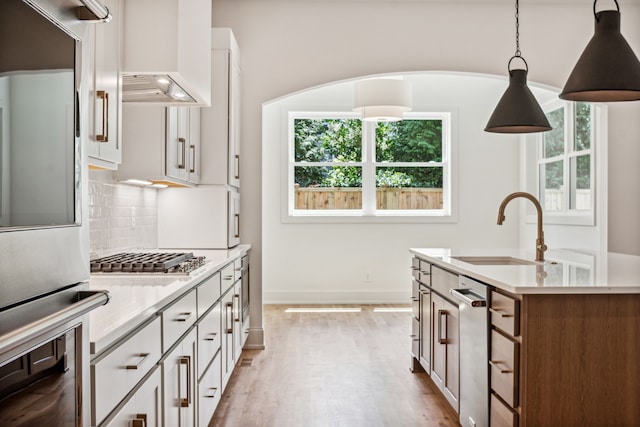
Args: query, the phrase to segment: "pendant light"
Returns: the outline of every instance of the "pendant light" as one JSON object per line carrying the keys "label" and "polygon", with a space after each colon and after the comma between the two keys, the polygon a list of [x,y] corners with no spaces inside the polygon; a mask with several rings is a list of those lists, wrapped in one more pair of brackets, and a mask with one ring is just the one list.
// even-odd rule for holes
{"label": "pendant light", "polygon": [[379,79],[370,79],[357,82],[355,86],[355,100],[353,110],[361,114],[362,120],[367,121],[398,121],[403,119],[403,113],[411,110],[412,99],[411,84],[403,80],[388,78],[381,78]]}
{"label": "pendant light", "polygon": [[608,102],[640,100],[640,61],[620,32],[620,10],[617,0],[614,0],[617,10],[608,10],[596,12],[596,0],[592,3],[595,20],[594,34],[576,64],[568,79],[562,92],[559,97],[566,100],[592,102]]}
{"label": "pendant light", "polygon": [[[548,131],[552,129],[543,111],[527,85],[528,65],[521,54],[519,43],[519,2],[516,0],[515,7],[516,50],[514,56],[508,61],[509,84],[505,92],[499,101],[484,130],[488,132],[499,133],[528,133]],[[524,63],[525,69],[511,69],[511,64],[514,59],[519,59]]]}

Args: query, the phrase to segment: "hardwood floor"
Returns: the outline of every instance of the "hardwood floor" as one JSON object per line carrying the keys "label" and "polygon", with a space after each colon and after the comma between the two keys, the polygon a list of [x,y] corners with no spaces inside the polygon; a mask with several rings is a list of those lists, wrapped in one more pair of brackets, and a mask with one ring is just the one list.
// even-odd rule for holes
{"label": "hardwood floor", "polygon": [[285,309],[292,306],[271,305],[264,307],[264,323],[267,349],[245,351],[230,380],[210,426],[347,427],[459,426],[457,416],[424,373],[414,374],[410,372],[410,330],[411,314],[407,312],[373,312],[374,306],[363,305],[361,313],[286,313]]}

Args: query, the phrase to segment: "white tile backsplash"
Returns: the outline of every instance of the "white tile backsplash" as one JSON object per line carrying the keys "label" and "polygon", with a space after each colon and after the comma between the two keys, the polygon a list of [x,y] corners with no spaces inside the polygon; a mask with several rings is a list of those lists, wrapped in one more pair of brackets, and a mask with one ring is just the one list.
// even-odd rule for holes
{"label": "white tile backsplash", "polygon": [[126,185],[116,182],[111,171],[104,171],[90,170],[89,175],[89,206],[90,248],[92,258],[105,256],[115,253],[137,249],[157,249],[157,189]]}

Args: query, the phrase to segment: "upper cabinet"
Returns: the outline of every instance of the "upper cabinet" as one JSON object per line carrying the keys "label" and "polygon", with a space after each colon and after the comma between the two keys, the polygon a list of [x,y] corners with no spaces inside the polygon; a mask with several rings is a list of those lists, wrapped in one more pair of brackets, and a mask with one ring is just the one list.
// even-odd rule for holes
{"label": "upper cabinet", "polygon": [[123,104],[122,139],[127,142],[124,146],[122,163],[117,171],[116,178],[122,181],[134,179],[172,186],[192,186],[198,183],[200,179],[200,107],[170,107]]}
{"label": "upper cabinet", "polygon": [[202,108],[201,136],[203,144],[202,154],[205,165],[201,179],[201,184],[227,185],[240,188],[240,76],[239,47],[230,28],[212,28],[211,33],[211,106],[207,108]]}
{"label": "upper cabinet", "polygon": [[116,169],[121,160],[121,148],[120,127],[121,113],[120,108],[121,86],[120,70],[121,60],[121,24],[122,0],[103,0],[104,5],[109,9],[113,19],[107,23],[95,25],[93,76],[93,87],[91,93],[92,104],[90,109],[93,125],[90,135],[88,146],[89,163],[100,168]]}
{"label": "upper cabinet", "polygon": [[211,99],[211,46],[210,42],[211,20],[211,0],[126,0],[123,5],[123,35],[124,39],[123,64],[123,102],[136,102],[157,103],[165,105],[192,105],[209,106]]}

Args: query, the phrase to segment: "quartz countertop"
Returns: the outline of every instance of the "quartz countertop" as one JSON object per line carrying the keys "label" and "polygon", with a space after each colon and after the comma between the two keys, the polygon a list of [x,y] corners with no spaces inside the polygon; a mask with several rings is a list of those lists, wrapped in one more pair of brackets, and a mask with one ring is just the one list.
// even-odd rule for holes
{"label": "quartz countertop", "polygon": [[176,275],[157,273],[146,274],[142,273],[123,274],[115,273],[100,273],[92,274],[89,281],[89,290],[107,290],[110,295],[110,302],[106,305],[93,310],[89,315],[89,328],[90,350],[92,355],[99,353],[123,336],[156,315],[158,311],[176,298],[190,290],[209,276],[249,250],[250,245],[241,245],[235,248],[227,250],[164,250],[152,251],[146,250],[141,252],[191,252],[196,256],[206,256],[206,264],[189,274]]}
{"label": "quartz countertop", "polygon": [[[535,256],[534,251],[507,249],[498,249],[470,250],[446,248],[411,248],[409,252],[436,265],[515,294],[600,294],[611,293],[634,294],[640,293],[640,256],[636,256],[616,253],[569,249],[554,249],[545,252],[545,262],[534,262]],[[487,257],[505,256],[533,262],[526,265],[475,265],[455,258],[455,257]]]}

